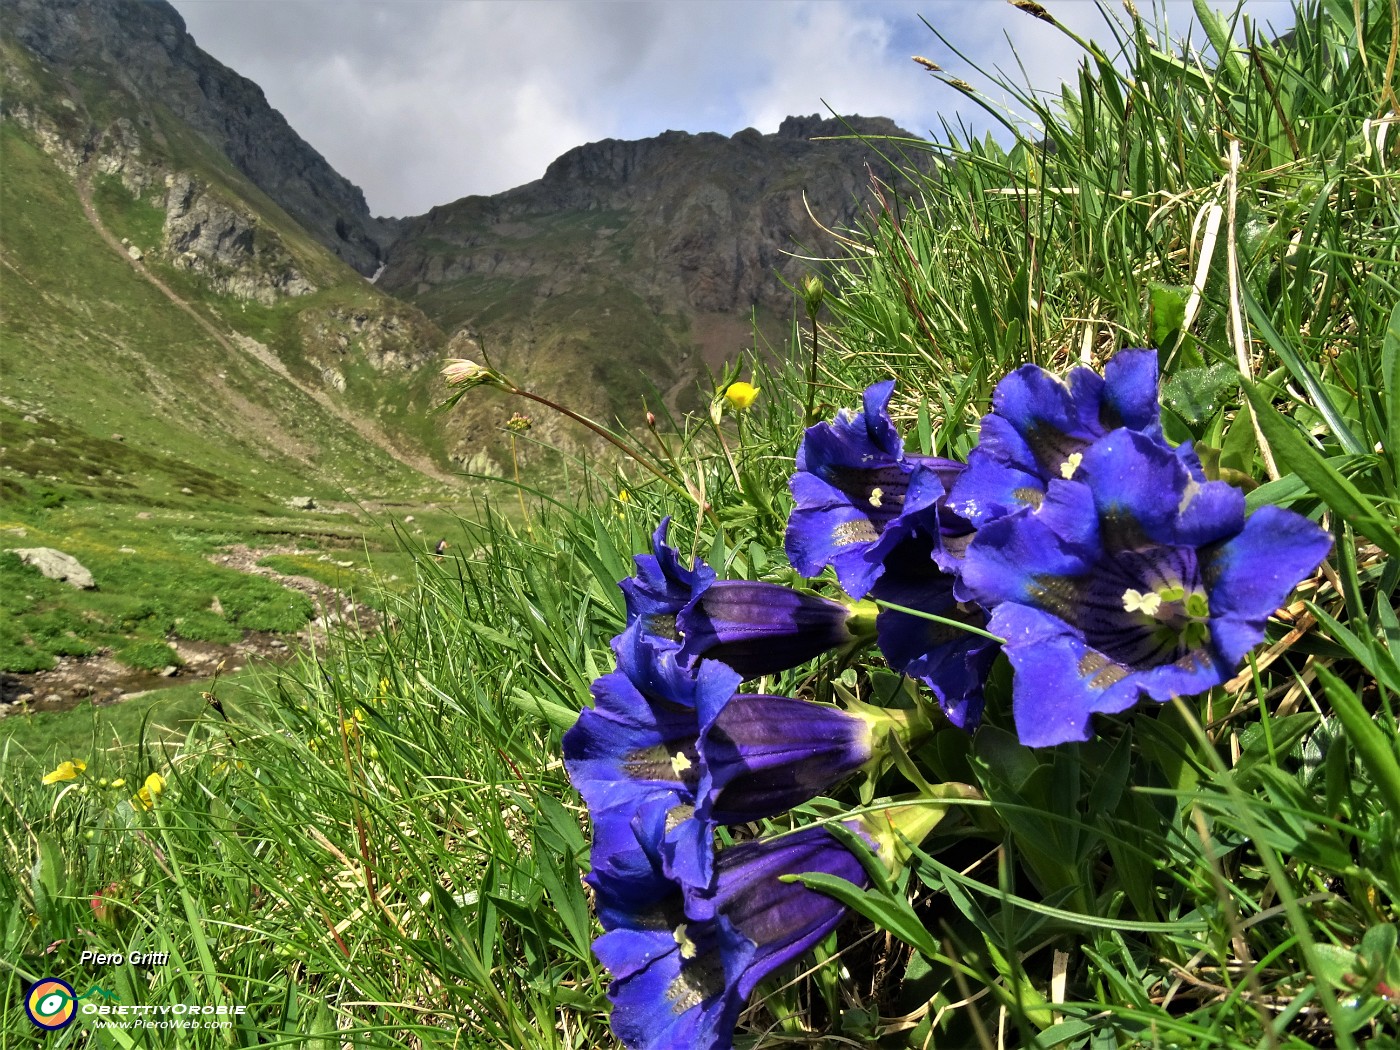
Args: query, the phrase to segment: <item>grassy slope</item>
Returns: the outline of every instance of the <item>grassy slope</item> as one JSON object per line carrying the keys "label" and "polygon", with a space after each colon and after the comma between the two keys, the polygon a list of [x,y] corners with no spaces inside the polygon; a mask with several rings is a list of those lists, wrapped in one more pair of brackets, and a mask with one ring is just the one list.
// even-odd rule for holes
{"label": "grassy slope", "polygon": [[[434,395],[433,367],[374,370],[353,319],[392,319],[411,362],[429,358],[442,336],[416,312],[375,289],[305,234],[281,209],[157,105],[134,122],[146,161],[187,172],[257,218],[255,237],[319,287],[314,294],[265,305],[216,294],[202,276],[174,268],[158,256],[165,218],[160,187],[134,198],[115,175],[89,174],[94,213],[112,237],[143,247],[145,269],[193,309],[184,311],[105,240],[83,212],[79,186],[12,120],[1,121],[0,274],[6,308],[0,322],[0,433],[0,515],[4,547],[49,545],[71,552],[98,576],[100,591],[82,595],[5,559],[0,670],[26,671],[49,666],[55,657],[202,635],[222,641],[254,625],[292,631],[310,610],[299,595],[209,564],[204,557],[221,542],[263,543],[320,531],[349,536],[392,559],[393,535],[353,505],[363,499],[408,514],[450,491],[380,447],[387,439],[416,463],[441,455],[440,432],[424,411]],[[41,109],[74,141],[132,111],[132,100],[99,79],[63,84],[2,39],[8,104]],[[306,493],[352,514],[286,516],[285,498]],[[213,595],[242,591],[258,596],[223,619],[206,612]],[[262,342],[276,369],[238,348],[234,332]],[[321,374],[332,363],[345,379],[344,394],[332,390]],[[280,604],[286,614],[268,617],[251,611]],[[175,531],[202,538],[193,544],[176,540]],[[439,514],[434,532],[450,523]]]}

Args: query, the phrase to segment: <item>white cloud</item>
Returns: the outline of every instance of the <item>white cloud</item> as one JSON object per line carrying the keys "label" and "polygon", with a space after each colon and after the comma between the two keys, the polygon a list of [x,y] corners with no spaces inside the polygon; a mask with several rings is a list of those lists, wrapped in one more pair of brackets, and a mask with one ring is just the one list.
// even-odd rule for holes
{"label": "white cloud", "polygon": [[[908,59],[921,53],[977,83],[974,73],[918,20],[920,12],[976,64],[1018,76],[1012,46],[1036,86],[1053,87],[1073,73],[1078,58],[1071,43],[1053,28],[995,0],[690,0],[684,3],[535,0],[530,3],[361,0],[173,0],[200,46],[263,87],[272,105],[338,170],[363,187],[373,212],[411,215],[470,193],[493,193],[538,178],[552,158],[581,143],[607,137],[640,138],[673,129],[731,133],[749,125],[771,133],[784,116],[824,111],[823,101],[840,112],[888,116],[915,133],[925,133],[962,114],[981,130],[990,124],[957,93],[936,83]],[[1102,37],[1098,7],[1083,0],[1045,0],[1057,17],[1083,32]],[[1289,7],[1279,0],[1248,0],[1247,9],[1278,20]],[[1169,0],[1168,19],[1185,30],[1191,10],[1185,0]]]}

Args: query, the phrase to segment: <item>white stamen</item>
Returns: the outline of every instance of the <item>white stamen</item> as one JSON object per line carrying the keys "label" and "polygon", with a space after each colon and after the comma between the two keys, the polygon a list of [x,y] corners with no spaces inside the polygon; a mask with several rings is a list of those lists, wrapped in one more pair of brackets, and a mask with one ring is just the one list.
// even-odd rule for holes
{"label": "white stamen", "polygon": [[681,958],[688,960],[694,958],[698,951],[697,945],[688,937],[686,924],[682,923],[673,930],[673,938],[679,946]]}
{"label": "white stamen", "polygon": [[683,751],[678,751],[670,760],[673,771],[678,778],[683,776],[684,772],[692,767],[692,763]]}
{"label": "white stamen", "polygon": [[1060,472],[1064,479],[1069,480],[1073,477],[1083,459],[1083,453],[1076,452],[1069,455],[1061,465]]}
{"label": "white stamen", "polygon": [[882,504],[883,490],[879,487],[874,487],[870,493],[869,500],[870,505],[875,508],[880,508]]}
{"label": "white stamen", "polygon": [[1129,587],[1123,594],[1123,605],[1126,612],[1141,612],[1149,616],[1155,616],[1161,607],[1163,599],[1155,592],[1142,593]]}

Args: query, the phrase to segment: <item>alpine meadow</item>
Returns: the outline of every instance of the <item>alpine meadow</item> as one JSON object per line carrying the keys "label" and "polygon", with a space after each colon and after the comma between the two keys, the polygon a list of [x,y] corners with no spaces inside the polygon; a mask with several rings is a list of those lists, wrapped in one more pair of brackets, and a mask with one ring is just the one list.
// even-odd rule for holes
{"label": "alpine meadow", "polygon": [[[35,415],[5,396],[4,528],[77,545],[120,577],[118,544],[164,550],[141,610],[105,590],[69,593],[0,552],[11,650],[42,668],[107,648],[161,668],[178,642],[300,629],[312,600],[274,586],[287,573],[351,593],[360,613],[326,618],[285,659],[202,680],[172,718],[130,700],[44,730],[40,715],[10,714],[0,735],[0,1046],[719,1050],[1005,1048],[1400,1049],[1400,53],[1400,0],[1305,0],[1284,37],[1196,0],[1203,40],[1170,40],[1147,4],[1108,5],[1091,40],[1033,0],[1011,1],[1055,45],[1080,54],[1077,80],[1031,88],[999,73],[985,92],[922,57],[930,91],[960,93],[1000,124],[984,138],[948,124],[934,143],[861,118],[783,125],[838,141],[824,157],[874,157],[818,261],[795,243],[765,273],[742,355],[718,355],[703,339],[732,304],[663,311],[628,271],[588,261],[601,236],[652,264],[671,249],[617,198],[561,220],[529,217],[568,164],[528,188],[342,234],[280,201],[246,238],[303,295],[208,293],[209,272],[145,264],[206,323],[143,284],[137,301],[120,257],[89,271],[91,305],[47,291],[63,252],[99,242],[83,206],[134,244],[153,244],[173,220],[108,172],[51,189],[35,129],[8,119],[21,102],[38,114],[60,75],[4,45],[34,93],[5,99],[5,221],[34,251],[3,248],[6,370],[25,368],[25,339],[62,324],[64,354],[83,356],[83,326],[149,320],[175,361],[144,422],[128,355],[26,371],[67,415]],[[469,259],[503,251],[471,224],[501,209],[527,243],[568,262],[488,274]],[[286,549],[248,577],[207,556],[313,529],[329,559]],[[207,184],[255,196],[232,168],[162,115],[155,124]],[[106,492],[102,466],[130,462],[141,439],[178,447],[197,432],[198,456],[150,454],[135,491]],[[306,463],[335,475],[345,513],[288,515]],[[108,381],[130,440],[82,437],[83,398]],[[230,332],[216,385],[177,352],[215,322]],[[731,148],[792,159],[809,146],[745,131]],[[555,372],[532,363],[549,317],[568,328]],[[245,335],[288,364],[280,386],[241,357]],[[172,405],[227,394],[226,419],[195,423]],[[258,452],[251,405],[290,441]],[[100,518],[116,505],[153,508],[155,522]],[[669,132],[652,146],[698,151],[708,139]],[[376,331],[375,364],[353,357]],[[774,180],[800,200],[801,175]],[[930,32],[957,53],[956,28]]]}

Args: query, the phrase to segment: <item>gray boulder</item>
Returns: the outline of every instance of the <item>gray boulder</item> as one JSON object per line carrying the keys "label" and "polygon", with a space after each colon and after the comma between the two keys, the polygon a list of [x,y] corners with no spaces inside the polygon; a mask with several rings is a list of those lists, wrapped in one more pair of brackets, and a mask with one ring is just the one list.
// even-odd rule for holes
{"label": "gray boulder", "polygon": [[96,584],[90,571],[70,555],[52,548],[41,547],[13,550],[23,563],[33,566],[45,577],[67,583],[76,588],[83,589],[96,589]]}

